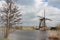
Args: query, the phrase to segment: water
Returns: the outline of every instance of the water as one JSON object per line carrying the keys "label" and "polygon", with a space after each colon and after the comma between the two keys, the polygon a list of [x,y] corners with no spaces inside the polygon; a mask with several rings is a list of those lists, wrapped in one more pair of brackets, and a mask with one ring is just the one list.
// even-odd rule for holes
{"label": "water", "polygon": [[[48,38],[47,31],[43,31],[33,30],[24,30],[26,31],[22,30],[21,31],[19,30],[16,31],[12,33],[11,32],[8,38],[11,40],[48,40]],[[0,36],[2,36],[1,34]]]}
{"label": "water", "polygon": [[0,30],[0,38],[3,38],[4,37],[4,33],[3,30]]}
{"label": "water", "polygon": [[24,30],[20,31],[18,30],[14,32],[9,35],[10,40],[47,40],[48,39],[47,34],[47,32],[45,31],[31,30],[27,30],[23,31]]}

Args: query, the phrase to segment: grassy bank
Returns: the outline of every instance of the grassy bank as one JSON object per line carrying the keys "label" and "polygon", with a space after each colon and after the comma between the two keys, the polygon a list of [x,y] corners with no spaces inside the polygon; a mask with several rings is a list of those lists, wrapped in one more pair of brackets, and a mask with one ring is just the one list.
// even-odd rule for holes
{"label": "grassy bank", "polygon": [[0,38],[0,40],[9,40],[5,38],[4,38]]}

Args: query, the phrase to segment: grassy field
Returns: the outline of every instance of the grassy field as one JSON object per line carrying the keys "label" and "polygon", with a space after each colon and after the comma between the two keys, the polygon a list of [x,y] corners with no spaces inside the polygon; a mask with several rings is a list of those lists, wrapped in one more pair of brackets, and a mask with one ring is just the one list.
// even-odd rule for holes
{"label": "grassy field", "polygon": [[[33,26],[25,26],[19,27],[15,26],[17,27],[11,27],[10,30],[14,29],[19,30],[36,30],[37,28]],[[6,27],[0,27],[0,30],[2,30],[6,29]],[[47,27],[46,27],[45,29],[51,29]],[[43,29],[45,28],[40,28]]]}
{"label": "grassy field", "polygon": [[[34,26],[26,26],[22,27],[14,27],[10,28],[10,30],[14,29],[19,30],[35,30]],[[2,30],[6,29],[6,27],[0,27],[0,30]]]}

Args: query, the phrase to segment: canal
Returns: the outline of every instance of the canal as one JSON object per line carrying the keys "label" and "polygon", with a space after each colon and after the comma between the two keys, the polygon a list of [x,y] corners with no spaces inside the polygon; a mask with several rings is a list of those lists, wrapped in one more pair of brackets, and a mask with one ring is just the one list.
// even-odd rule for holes
{"label": "canal", "polygon": [[[8,38],[11,40],[48,40],[48,31],[44,31],[34,30],[17,30],[15,31],[11,33],[10,33]],[[3,38],[4,36],[4,32],[0,31],[0,38]]]}
{"label": "canal", "polygon": [[26,31],[22,30],[21,31],[19,30],[16,31],[12,33],[10,33],[9,38],[11,40],[48,40],[48,35],[47,31],[43,31],[35,30],[24,30]]}

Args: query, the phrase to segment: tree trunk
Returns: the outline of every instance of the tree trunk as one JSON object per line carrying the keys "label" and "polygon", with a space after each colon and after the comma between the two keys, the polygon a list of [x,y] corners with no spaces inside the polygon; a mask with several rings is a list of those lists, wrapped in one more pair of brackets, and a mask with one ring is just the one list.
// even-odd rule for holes
{"label": "tree trunk", "polygon": [[6,27],[4,35],[4,38],[8,38],[9,31],[7,27]]}

